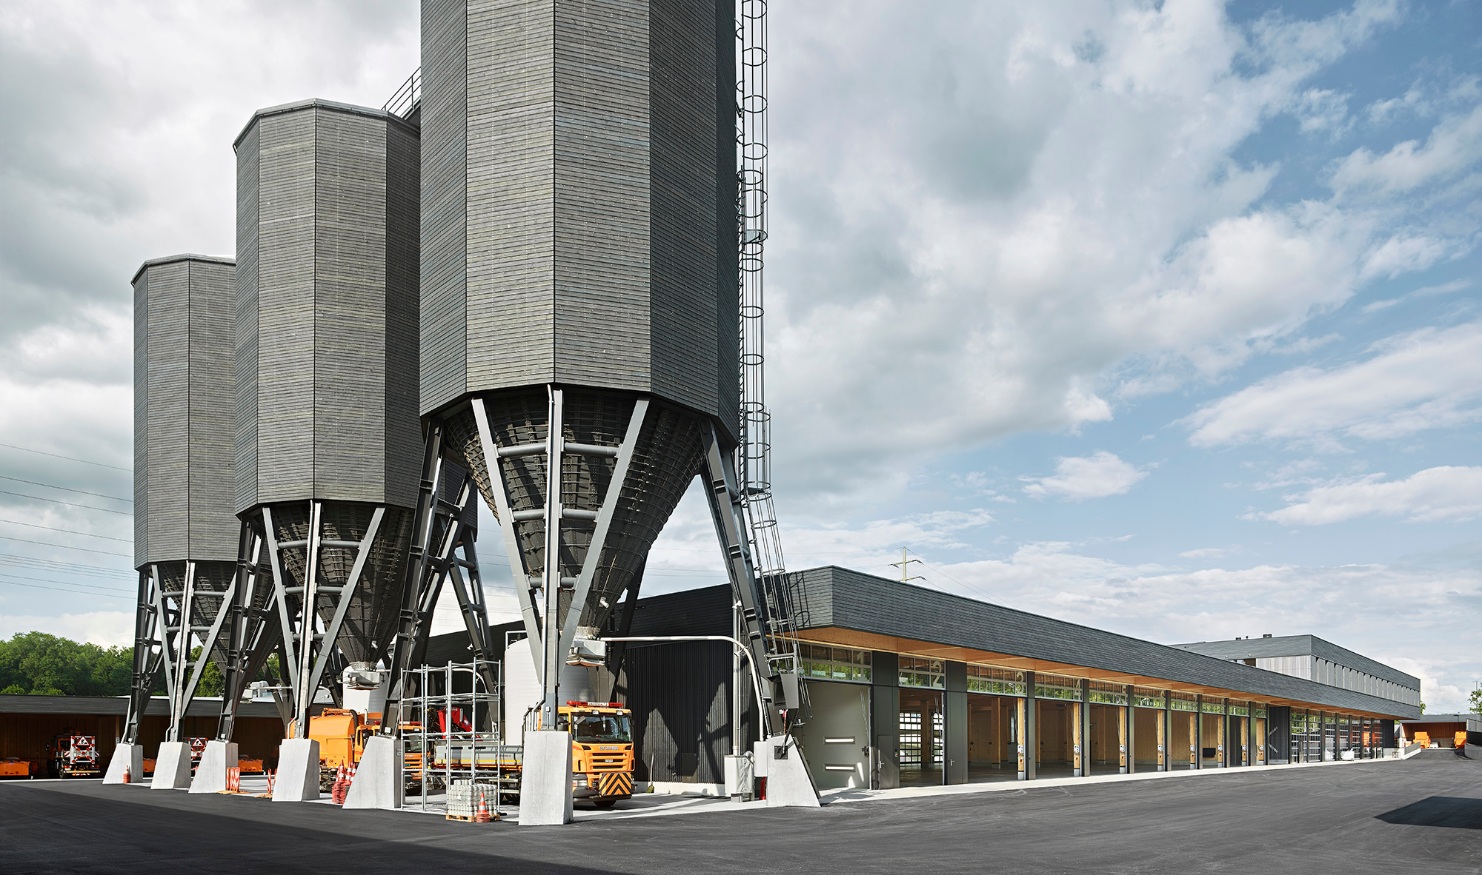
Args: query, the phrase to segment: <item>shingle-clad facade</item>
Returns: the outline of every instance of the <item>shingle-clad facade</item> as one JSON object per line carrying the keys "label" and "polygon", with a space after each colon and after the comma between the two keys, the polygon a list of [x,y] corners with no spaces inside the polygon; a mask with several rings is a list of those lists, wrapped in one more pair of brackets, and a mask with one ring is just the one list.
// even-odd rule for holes
{"label": "shingle-clad facade", "polygon": [[135,310],[135,480],[135,567],[185,560],[235,562],[238,542],[238,524],[233,512],[233,374],[232,370],[234,262],[230,259],[196,255],[180,255],[146,261],[133,278]]}
{"label": "shingle-clad facade", "polygon": [[315,100],[259,110],[238,139],[238,240],[236,364],[236,511],[277,502],[315,499],[379,503],[411,508],[415,501],[421,445],[417,405],[420,158],[417,129],[386,112]]}
{"label": "shingle-clad facade", "polygon": [[734,108],[734,39],[731,3],[643,0],[600,5],[561,0],[455,2],[431,0],[423,5],[423,169],[427,186],[423,217],[423,412],[437,412],[470,393],[554,383],[649,393],[712,417],[734,438],[738,392]]}

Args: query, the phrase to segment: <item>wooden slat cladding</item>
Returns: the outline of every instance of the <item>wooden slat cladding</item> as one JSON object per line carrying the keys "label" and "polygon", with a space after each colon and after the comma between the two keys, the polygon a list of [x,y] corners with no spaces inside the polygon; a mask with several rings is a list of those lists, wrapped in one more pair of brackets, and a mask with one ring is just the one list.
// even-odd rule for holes
{"label": "wooden slat cladding", "polygon": [[237,523],[232,511],[234,444],[233,425],[233,264],[229,260],[186,255],[148,261],[135,276],[135,567],[154,562],[234,559],[237,546]]}
{"label": "wooden slat cladding", "polygon": [[730,3],[671,0],[430,0],[423,5],[424,127],[422,411],[445,409],[464,395],[549,382],[650,393],[719,419],[728,431],[735,431],[737,383],[735,245],[734,49]]}
{"label": "wooden slat cladding", "polygon": [[420,439],[417,404],[420,157],[416,130],[381,111],[314,101],[259,112],[239,144],[239,244],[252,245],[253,272],[239,275],[239,377],[256,389],[241,409],[256,412],[239,433],[238,458],[256,463],[238,482],[237,511],[272,503],[314,498],[411,506],[415,499]]}

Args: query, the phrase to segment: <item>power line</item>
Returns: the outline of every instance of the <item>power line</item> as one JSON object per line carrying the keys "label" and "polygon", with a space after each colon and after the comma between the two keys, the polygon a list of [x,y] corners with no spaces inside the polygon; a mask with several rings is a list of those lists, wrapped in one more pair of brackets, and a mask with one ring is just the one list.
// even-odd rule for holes
{"label": "power line", "polygon": [[84,459],[62,455],[0,442],[0,446],[31,453],[72,461],[131,473],[132,469]]}
{"label": "power line", "polygon": [[0,566],[17,564],[35,566],[42,569],[94,576],[115,575],[124,574],[133,577],[133,571],[109,566],[99,566],[66,562],[18,554],[0,553]]}
{"label": "power line", "polygon": [[76,535],[116,541],[124,543],[132,543],[132,539],[126,539],[100,535],[68,529],[47,526],[0,518],[0,523],[6,523]]}
{"label": "power line", "polygon": [[130,512],[108,509],[62,501],[43,497],[12,492],[5,490],[0,490],[0,494],[14,496],[34,500],[38,500],[73,507],[117,514],[131,517],[134,515]]}
{"label": "power line", "polygon": [[15,586],[86,595],[98,598],[113,598],[123,600],[134,600],[128,596],[64,588],[63,587],[21,583],[7,580],[0,580],[0,585]]}
{"label": "power line", "polygon": [[44,542],[7,536],[0,536],[0,540],[4,540],[34,544],[56,548],[124,557],[125,558],[132,558],[129,554],[125,554],[108,551],[58,544],[51,542]]}
{"label": "power line", "polygon": [[123,590],[72,581],[61,581],[44,578],[38,578],[22,575],[16,575],[5,573],[0,573],[0,578],[12,580],[24,580],[56,585],[70,586],[110,593],[119,594],[127,592]]}
{"label": "power line", "polygon": [[42,482],[26,480],[5,475],[0,475],[0,479],[21,483],[100,497],[131,504],[135,503],[132,499],[114,496]]}

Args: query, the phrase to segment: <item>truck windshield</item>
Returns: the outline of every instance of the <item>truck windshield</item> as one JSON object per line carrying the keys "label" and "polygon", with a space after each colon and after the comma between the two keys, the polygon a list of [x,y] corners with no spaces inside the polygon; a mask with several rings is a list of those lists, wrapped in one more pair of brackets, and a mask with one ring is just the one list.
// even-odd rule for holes
{"label": "truck windshield", "polygon": [[[597,714],[576,715],[575,724],[571,729],[574,741],[581,743],[626,743],[631,741],[631,734],[629,717],[625,715]],[[568,729],[568,716],[563,714],[558,717],[558,729]]]}

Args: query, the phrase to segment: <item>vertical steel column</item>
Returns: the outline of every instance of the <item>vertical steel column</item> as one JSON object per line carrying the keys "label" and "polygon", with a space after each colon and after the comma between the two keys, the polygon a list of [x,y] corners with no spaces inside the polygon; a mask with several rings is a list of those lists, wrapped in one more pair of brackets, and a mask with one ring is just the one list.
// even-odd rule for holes
{"label": "vertical steel column", "polygon": [[1035,780],[1037,776],[1038,738],[1037,700],[1035,686],[1035,672],[1025,671],[1026,682],[1020,751],[1021,764],[1020,771],[1022,780]]}
{"label": "vertical steel column", "polygon": [[[560,560],[561,541],[560,530],[562,511],[561,493],[564,446],[564,430],[563,391],[551,385],[549,392],[547,448],[547,477],[544,514],[545,522],[542,633],[540,641],[544,667],[542,682],[542,728],[548,730],[557,729],[556,715],[559,704],[559,674],[564,655],[560,651],[561,629],[559,613],[559,598],[561,587]],[[570,609],[580,611],[580,606],[572,605]],[[592,547],[600,551],[600,544]]]}
{"label": "vertical steel column", "polygon": [[146,571],[140,571],[138,578],[135,625],[135,639],[130,697],[121,739],[125,743],[137,743],[139,724],[149,701],[154,684],[159,675],[163,661],[162,646],[160,640],[160,620],[157,608],[158,601],[154,592],[154,576]]}

